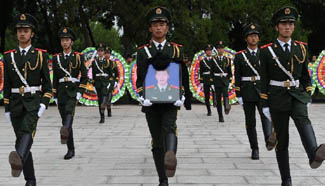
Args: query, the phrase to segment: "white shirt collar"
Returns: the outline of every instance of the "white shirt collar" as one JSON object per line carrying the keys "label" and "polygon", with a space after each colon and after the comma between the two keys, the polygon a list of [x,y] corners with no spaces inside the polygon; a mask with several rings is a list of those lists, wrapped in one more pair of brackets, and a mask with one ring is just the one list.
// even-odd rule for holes
{"label": "white shirt collar", "polygon": [[161,43],[156,42],[158,41],[152,40],[156,48],[157,49],[158,49],[158,45],[161,44],[162,45],[162,49],[163,49],[165,44],[166,44],[166,39]]}
{"label": "white shirt collar", "polygon": [[254,50],[253,50],[249,48],[248,49],[251,55],[252,52],[256,52],[254,53],[257,54],[258,48],[257,48]]}
{"label": "white shirt collar", "polygon": [[31,47],[31,45],[27,46],[26,48],[22,48],[19,46],[20,53],[22,53],[22,50],[25,50],[25,55],[26,55]]}
{"label": "white shirt collar", "polygon": [[70,56],[71,52],[70,50],[70,53],[67,53],[63,52],[63,55],[66,56],[66,55]]}
{"label": "white shirt collar", "polygon": [[165,91],[168,85],[167,83],[165,86],[158,85],[159,90],[162,90],[163,88]]}
{"label": "white shirt collar", "polygon": [[[285,46],[284,46],[286,43],[282,41],[278,39],[277,40],[281,46],[283,50],[284,52],[285,50]],[[289,48],[289,52],[291,49],[291,38],[287,43],[289,46],[288,45]]]}

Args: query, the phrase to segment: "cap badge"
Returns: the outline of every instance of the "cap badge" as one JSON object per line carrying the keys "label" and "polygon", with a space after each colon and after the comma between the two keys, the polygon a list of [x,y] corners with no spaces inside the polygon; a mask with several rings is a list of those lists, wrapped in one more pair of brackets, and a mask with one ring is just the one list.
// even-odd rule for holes
{"label": "cap badge", "polygon": [[162,12],[163,11],[159,8],[156,9],[156,14],[161,14]]}
{"label": "cap badge", "polygon": [[286,8],[285,11],[286,16],[287,15],[291,13],[291,12],[290,8]]}
{"label": "cap badge", "polygon": [[63,30],[63,33],[67,33],[67,29],[65,27]]}
{"label": "cap badge", "polygon": [[21,20],[23,21],[27,19],[26,18],[25,14],[21,14],[20,19]]}
{"label": "cap badge", "polygon": [[251,25],[250,29],[251,28],[253,30],[257,27],[253,26],[255,25]]}
{"label": "cap badge", "polygon": [[221,41],[219,41],[219,44],[222,45],[224,43]]}

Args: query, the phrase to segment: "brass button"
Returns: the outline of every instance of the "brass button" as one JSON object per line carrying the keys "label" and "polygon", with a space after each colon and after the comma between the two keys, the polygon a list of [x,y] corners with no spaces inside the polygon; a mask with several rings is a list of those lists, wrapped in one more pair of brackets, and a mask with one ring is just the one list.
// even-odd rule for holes
{"label": "brass button", "polygon": [[256,85],[256,83],[253,84]]}
{"label": "brass button", "polygon": [[67,84],[65,87],[66,88],[68,88]]}

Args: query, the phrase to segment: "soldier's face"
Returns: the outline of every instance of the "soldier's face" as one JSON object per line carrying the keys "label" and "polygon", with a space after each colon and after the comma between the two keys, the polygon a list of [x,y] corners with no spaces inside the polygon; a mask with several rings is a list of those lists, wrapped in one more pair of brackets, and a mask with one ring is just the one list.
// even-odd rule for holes
{"label": "soldier's face", "polygon": [[217,48],[218,55],[223,55],[224,52],[224,48]]}
{"label": "soldier's face", "polygon": [[211,56],[212,54],[212,50],[206,50],[205,52],[207,56]]}
{"label": "soldier's face", "polygon": [[73,43],[74,42],[70,39],[72,38],[61,38],[61,47],[64,49],[68,49],[72,47]]}
{"label": "soldier's face", "polygon": [[102,58],[104,55],[104,50],[98,50],[97,52],[99,57]]}
{"label": "soldier's face", "polygon": [[150,27],[149,30],[152,34],[153,39],[160,39],[165,38],[169,28],[167,23],[162,21],[158,21],[156,22],[152,22]]}
{"label": "soldier's face", "polygon": [[17,38],[20,43],[23,43],[30,42],[32,37],[34,36],[34,33],[31,28],[18,28],[17,31]]}
{"label": "soldier's face", "polygon": [[105,53],[105,57],[106,59],[110,59],[111,54],[109,53]]}
{"label": "soldier's face", "polygon": [[287,22],[280,22],[276,25],[276,29],[279,33],[279,36],[283,38],[291,38],[292,35],[294,31],[295,25],[295,23],[290,21],[285,21]]}
{"label": "soldier's face", "polygon": [[251,34],[247,36],[246,39],[247,44],[251,46],[256,46],[258,44],[259,40],[259,35],[257,34]]}
{"label": "soldier's face", "polygon": [[166,70],[164,71],[156,71],[155,77],[157,81],[157,84],[160,85],[164,86],[165,85],[168,83],[169,75],[167,71]]}

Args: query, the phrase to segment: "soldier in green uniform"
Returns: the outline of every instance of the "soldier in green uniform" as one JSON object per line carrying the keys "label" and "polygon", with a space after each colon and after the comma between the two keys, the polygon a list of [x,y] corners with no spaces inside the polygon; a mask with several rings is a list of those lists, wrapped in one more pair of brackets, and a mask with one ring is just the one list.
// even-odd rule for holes
{"label": "soldier in green uniform", "polygon": [[[167,177],[171,177],[175,175],[177,160],[176,161],[177,141],[177,129],[176,122],[178,109],[183,105],[184,99],[175,101],[175,103],[153,104],[149,100],[142,98],[144,82],[149,65],[151,63],[156,70],[162,70],[166,69],[171,61],[180,63],[182,70],[182,82],[184,87],[186,99],[190,99],[191,96],[188,83],[188,72],[182,58],[183,58],[182,46],[175,43],[169,42],[166,39],[166,35],[169,29],[170,17],[169,11],[163,7],[157,7],[150,10],[147,15],[150,26],[149,29],[152,35],[152,40],[147,44],[139,48],[137,52],[137,82],[136,80],[137,91],[141,96],[139,100],[143,106],[142,110],[145,114],[148,125],[152,138],[152,151],[154,160],[159,178],[159,186],[168,186],[168,181]],[[190,109],[190,102],[184,105],[188,109]]]}
{"label": "soldier in green uniform", "polygon": [[261,118],[263,131],[267,149],[272,150],[275,144],[275,139],[272,133],[272,122],[264,116],[260,102],[260,90],[261,86],[260,79],[260,63],[259,59],[260,51],[258,47],[259,38],[260,32],[258,26],[252,23],[245,26],[244,31],[244,37],[247,44],[247,49],[241,51],[236,54],[234,62],[235,68],[235,86],[236,94],[239,104],[243,106],[245,117],[246,130],[252,152],[251,157],[254,161],[255,160],[259,159],[259,152],[257,136],[256,127],[256,121],[255,110],[257,106],[257,108]]}
{"label": "soldier in green uniform", "polygon": [[11,172],[13,177],[19,177],[22,171],[23,171],[26,182],[26,186],[36,186],[36,181],[32,154],[31,149],[36,130],[37,122],[47,107],[52,94],[52,89],[48,66],[48,55],[45,50],[34,48],[31,44],[31,40],[34,36],[37,25],[37,21],[31,14],[20,14],[14,20],[17,33],[17,37],[19,44],[17,48],[4,53],[4,96],[5,114],[8,120],[13,126],[16,137],[15,147],[16,151],[12,151],[9,156],[9,162],[11,166]]}
{"label": "soldier in green uniform", "polygon": [[117,66],[116,62],[110,59],[111,55],[111,50],[110,48],[106,46],[105,49],[105,58],[107,62],[108,60],[110,72],[109,77],[110,85],[108,88],[108,95],[107,100],[105,103],[107,107],[107,116],[110,117],[112,116],[111,105],[111,101],[113,97],[113,92],[118,85],[118,80],[119,78]]}
{"label": "soldier in green uniform", "polygon": [[305,44],[301,42],[292,40],[291,37],[295,27],[295,22],[298,17],[298,13],[296,9],[291,7],[284,7],[279,10],[273,15],[272,20],[275,28],[278,33],[278,37],[273,43],[263,46],[260,54],[261,68],[261,93],[263,112],[267,118],[272,119],[276,136],[276,145],[275,150],[282,181],[282,186],[291,186],[292,184],[290,173],[288,145],[289,141],[289,118],[292,118],[299,133],[303,145],[307,154],[311,168],[318,168],[322,163],[325,158],[325,144],[317,145],[315,134],[311,122],[308,117],[308,107],[311,100],[311,80],[308,71],[308,63],[307,50]]}
{"label": "soldier in green uniform", "polygon": [[98,123],[103,123],[105,122],[105,118],[104,114],[108,100],[108,95],[114,87],[109,79],[111,76],[112,71],[111,70],[111,65],[112,61],[109,61],[111,60],[105,58],[104,53],[105,55],[105,46],[101,43],[100,42],[97,48],[98,57],[95,58],[92,62],[92,76],[93,74],[94,85],[96,89],[98,99],[100,116],[100,122]]}
{"label": "soldier in green uniform", "polygon": [[[84,63],[84,58],[81,53],[75,52],[72,49],[73,42],[75,41],[75,35],[71,29],[67,27],[64,27],[59,30],[58,36],[60,39],[63,52],[53,56],[53,85],[54,99],[58,106],[59,111],[62,121],[62,126],[60,130],[61,140],[62,145],[67,143],[68,151],[64,157],[64,159],[71,159],[75,154],[75,149],[74,145],[72,125],[75,112],[75,108],[82,94],[86,87],[86,84],[88,80],[87,74],[87,70]],[[81,77],[79,81],[78,76],[81,71]]]}
{"label": "soldier in green uniform", "polygon": [[214,64],[213,62],[212,71],[214,77],[213,79],[213,83],[215,90],[215,94],[217,105],[217,109],[219,117],[219,122],[224,122],[224,120],[222,108],[221,96],[222,94],[224,104],[225,112],[225,114],[229,114],[231,107],[229,103],[228,92],[229,81],[230,82],[231,82],[232,76],[231,65],[231,61],[229,57],[225,56],[224,55],[224,45],[223,41],[219,41],[217,44],[216,48],[217,48],[218,55],[213,58]]}
{"label": "soldier in green uniform", "polygon": [[211,88],[214,96],[214,90],[212,68],[214,61],[213,62],[212,50],[212,46],[213,45],[209,44],[205,47],[205,54],[207,55],[200,59],[199,71],[200,77],[200,88],[204,87],[203,88],[205,97],[205,104],[207,108],[207,116],[211,116],[210,97]]}

